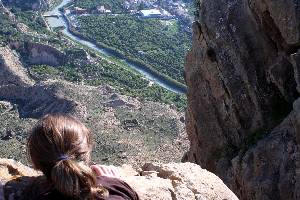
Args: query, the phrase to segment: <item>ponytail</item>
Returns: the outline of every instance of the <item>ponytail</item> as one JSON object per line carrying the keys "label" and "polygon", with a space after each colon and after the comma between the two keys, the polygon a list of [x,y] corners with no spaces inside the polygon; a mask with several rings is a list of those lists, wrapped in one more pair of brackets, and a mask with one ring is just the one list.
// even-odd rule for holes
{"label": "ponytail", "polygon": [[55,189],[61,194],[67,197],[71,197],[74,199],[78,199],[91,200],[104,198],[108,195],[108,191],[103,187],[101,185],[97,185],[96,177],[93,173],[91,169],[83,164],[78,162],[71,159],[66,159],[57,162],[51,171],[51,181]]}
{"label": "ponytail", "polygon": [[57,192],[66,197],[74,199],[86,200],[103,199],[108,195],[108,191],[102,186],[97,184],[97,179],[91,169],[87,166],[90,160],[90,154],[92,147],[92,137],[89,130],[79,121],[72,117],[59,114],[54,114],[52,115],[47,115],[38,121],[36,125],[30,133],[27,145],[29,157],[35,168],[42,171]]}

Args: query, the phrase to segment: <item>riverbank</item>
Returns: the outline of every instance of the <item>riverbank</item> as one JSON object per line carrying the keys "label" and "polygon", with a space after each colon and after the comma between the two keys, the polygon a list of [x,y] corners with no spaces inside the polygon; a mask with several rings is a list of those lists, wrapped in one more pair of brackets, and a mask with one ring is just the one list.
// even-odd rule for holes
{"label": "riverbank", "polygon": [[78,32],[74,27],[66,15],[63,12],[63,16],[68,26],[68,31],[72,34],[79,38],[79,39],[88,41],[94,44],[97,48],[106,50],[104,51],[111,56],[116,57],[127,63],[132,66],[136,66],[136,70],[140,71],[141,70],[146,73],[154,75],[158,79],[170,88],[172,88],[173,92],[175,91],[178,93],[186,94],[187,90],[187,89],[185,85],[175,80],[168,76],[161,73],[154,69],[150,66],[136,59],[129,56],[125,56],[122,52],[117,49],[115,49],[104,44],[86,37]]}

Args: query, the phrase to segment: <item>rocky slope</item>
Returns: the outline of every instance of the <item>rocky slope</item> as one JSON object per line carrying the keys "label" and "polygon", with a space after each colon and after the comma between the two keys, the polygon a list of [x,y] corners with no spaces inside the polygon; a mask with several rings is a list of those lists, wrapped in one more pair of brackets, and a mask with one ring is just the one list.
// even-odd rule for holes
{"label": "rocky slope", "polygon": [[217,173],[238,195],[242,199],[300,199],[299,167],[300,155],[299,126],[298,117],[299,113],[297,100],[299,96],[300,15],[300,1],[243,0],[239,1],[223,0],[204,0],[198,1],[198,20],[194,23],[193,47],[187,56],[185,70],[188,94],[187,130],[191,143],[191,148],[185,159],[198,163],[203,167]]}
{"label": "rocky slope", "polygon": [[[130,166],[126,165],[116,168],[120,173],[121,179],[125,181],[135,189],[142,200],[197,200],[201,199],[210,200],[221,200],[225,199],[232,200],[237,200],[237,198],[218,177],[211,173],[194,164],[190,163],[174,164],[176,163],[166,164],[148,163],[137,171],[133,170]],[[1,198],[1,194],[5,194],[6,199],[26,199],[26,195],[37,195],[42,188],[38,187],[37,181],[43,181],[42,177],[37,178],[36,176],[40,176],[40,173],[13,160],[4,159],[0,159],[0,200]],[[25,191],[30,188],[31,192],[27,193]]]}

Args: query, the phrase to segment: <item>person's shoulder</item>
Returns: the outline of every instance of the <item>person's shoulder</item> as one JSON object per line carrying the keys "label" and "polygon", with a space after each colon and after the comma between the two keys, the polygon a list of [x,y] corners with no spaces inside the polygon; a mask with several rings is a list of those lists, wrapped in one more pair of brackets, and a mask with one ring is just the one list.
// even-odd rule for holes
{"label": "person's shoulder", "polygon": [[99,184],[100,184],[104,187],[109,191],[109,196],[108,200],[113,200],[122,199],[129,200],[127,199],[134,200],[139,200],[138,194],[124,181],[123,181],[118,178],[102,176],[98,176],[97,179]]}

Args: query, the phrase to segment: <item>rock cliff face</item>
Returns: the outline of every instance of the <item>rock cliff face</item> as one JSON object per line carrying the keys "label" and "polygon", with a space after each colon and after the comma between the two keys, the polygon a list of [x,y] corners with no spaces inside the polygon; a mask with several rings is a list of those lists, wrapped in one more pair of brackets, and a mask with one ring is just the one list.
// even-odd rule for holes
{"label": "rock cliff face", "polygon": [[63,53],[56,49],[50,46],[36,43],[27,43],[28,44],[25,44],[24,52],[25,50],[28,54],[28,59],[30,64],[43,65],[57,66],[62,65],[65,63],[66,56]]}
{"label": "rock cliff face", "polygon": [[[27,62],[28,64],[33,65],[43,65],[56,66],[54,67],[60,66],[65,64],[68,58],[67,57],[64,53],[53,47],[52,46],[38,43],[27,42],[23,43],[17,42],[11,42],[10,44],[10,48],[17,50]],[[22,31],[22,28],[19,30]]]}
{"label": "rock cliff face", "polygon": [[293,102],[298,99],[299,80],[300,28],[300,1],[296,0],[279,1],[263,0],[243,0],[239,1],[225,0],[202,0],[197,3],[198,9],[197,20],[193,26],[193,47],[187,56],[185,70],[188,94],[187,129],[191,144],[191,148],[185,159],[198,163],[203,167],[217,173],[243,199],[299,199],[299,147],[300,143],[298,137],[298,112],[297,105],[293,110]]}
{"label": "rock cliff face", "polygon": [[[129,166],[118,167],[117,169],[120,173],[121,179],[125,181],[136,190],[142,200],[197,200],[201,199],[210,200],[221,200],[225,199],[232,200],[237,200],[237,198],[225,185],[218,177],[211,173],[192,163],[173,164],[162,164],[153,163],[149,164],[145,164],[140,170],[136,171]],[[26,199],[26,195],[28,195],[25,191],[29,189],[30,190],[30,195],[35,195],[44,188],[38,188],[37,181],[43,181],[42,177],[37,178],[36,176],[40,176],[40,173],[15,161],[6,159],[0,159],[0,200],[3,193],[7,199]]]}
{"label": "rock cliff face", "polygon": [[8,47],[0,47],[0,99],[4,100],[17,102],[20,104],[20,108],[19,112],[22,117],[27,117],[38,118],[48,113],[62,112],[67,113],[76,113],[80,117],[84,117],[84,112],[79,104],[74,101],[66,99],[60,94],[58,89],[52,81],[48,82],[36,84],[30,78],[19,59],[17,54]]}

